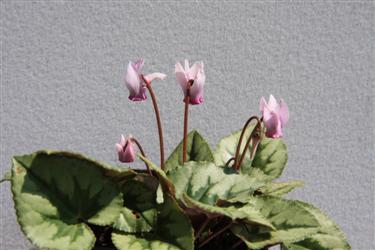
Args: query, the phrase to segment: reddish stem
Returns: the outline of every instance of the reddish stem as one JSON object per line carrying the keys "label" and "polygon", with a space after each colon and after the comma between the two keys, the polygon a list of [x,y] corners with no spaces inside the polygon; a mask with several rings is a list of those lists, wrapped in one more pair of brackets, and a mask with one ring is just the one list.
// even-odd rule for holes
{"label": "reddish stem", "polygon": [[[146,158],[146,156],[142,147],[140,143],[135,138],[131,138],[132,142],[134,142],[136,144],[140,151],[142,155],[142,156]],[[145,162],[146,167],[149,174],[152,176],[152,173],[149,167],[149,165]]]}
{"label": "reddish stem", "polygon": [[246,130],[250,123],[253,119],[257,119],[258,121],[258,117],[256,116],[251,116],[246,122],[242,130],[239,140],[236,150],[236,152],[234,158],[234,162],[233,167],[236,169],[238,169],[240,164],[238,164],[238,158],[242,142],[243,138],[244,135]]}
{"label": "reddish stem", "polygon": [[190,102],[190,89],[193,83],[193,80],[189,80],[187,84],[187,86],[186,95],[184,100],[185,104],[184,115],[184,119],[183,144],[183,152],[182,163],[184,164],[187,160],[187,143],[188,125],[188,110]]}
{"label": "reddish stem", "polygon": [[249,148],[250,143],[252,142],[252,148],[250,152],[250,159],[252,160],[255,154],[256,150],[261,138],[260,134],[261,130],[261,122],[258,117],[256,117],[257,121],[257,123],[255,127],[249,137],[244,148],[239,162],[238,161],[237,169],[238,171],[245,157],[247,148]]}
{"label": "reddish stem", "polygon": [[200,248],[206,244],[214,238],[216,237],[228,229],[232,226],[233,222],[231,222],[225,226],[221,229],[212,235],[208,237],[205,241],[200,244],[199,247]]}
{"label": "reddish stem", "polygon": [[160,152],[160,166],[163,171],[164,169],[164,149],[163,134],[160,116],[160,113],[157,105],[156,98],[151,86],[151,83],[145,79],[143,75],[141,75],[142,78],[151,96],[152,101],[156,117],[157,124],[159,136]]}

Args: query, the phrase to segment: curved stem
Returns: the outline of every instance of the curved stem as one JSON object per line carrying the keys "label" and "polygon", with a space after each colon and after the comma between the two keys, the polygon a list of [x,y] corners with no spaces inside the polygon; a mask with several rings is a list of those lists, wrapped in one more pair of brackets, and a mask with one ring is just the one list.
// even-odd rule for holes
{"label": "curved stem", "polygon": [[226,162],[225,167],[227,167],[231,161],[235,161],[235,158],[233,157],[231,158]]}
{"label": "curved stem", "polygon": [[154,109],[156,117],[158,129],[159,136],[160,152],[160,166],[163,171],[164,169],[164,149],[163,134],[160,116],[160,113],[157,105],[156,98],[152,89],[151,84],[151,83],[146,80],[143,75],[141,75],[144,82],[151,96]]}
{"label": "curved stem", "polygon": [[[139,149],[143,157],[147,157],[146,156],[142,147],[140,143],[135,138],[131,138],[131,141],[135,143]],[[145,164],[148,172],[152,177],[152,173],[148,164],[145,161]]]}
{"label": "curved stem", "polygon": [[204,230],[209,222],[210,222],[211,218],[209,217],[208,216],[205,220],[200,226],[196,234],[195,233],[195,238],[198,239],[199,239],[199,238],[201,234]]}
{"label": "curved stem", "polygon": [[215,233],[210,236],[203,242],[199,245],[199,249],[200,248],[206,244],[214,238],[216,237],[228,229],[232,226],[233,222],[231,222],[224,227]]}
{"label": "curved stem", "polygon": [[187,84],[187,87],[186,94],[184,102],[185,102],[184,119],[183,144],[183,152],[182,163],[185,163],[187,160],[187,143],[188,125],[188,110],[190,102],[190,89],[193,83],[193,80],[189,80]]}
{"label": "curved stem", "polygon": [[234,162],[233,166],[236,170],[240,164],[237,163],[238,158],[241,146],[242,141],[246,130],[250,123],[253,119],[257,119],[259,121],[258,117],[256,116],[251,116],[246,122],[242,130],[239,141],[237,146],[236,151],[234,158]]}
{"label": "curved stem", "polygon": [[236,165],[237,170],[238,170],[242,163],[245,157],[247,148],[248,148],[251,142],[254,142],[251,144],[253,144],[252,148],[250,152],[250,158],[252,161],[255,152],[259,143],[261,138],[260,134],[261,128],[261,122],[259,118],[257,117],[256,116],[257,122],[257,124],[250,135],[248,139],[241,155],[240,162],[239,160],[237,167]]}

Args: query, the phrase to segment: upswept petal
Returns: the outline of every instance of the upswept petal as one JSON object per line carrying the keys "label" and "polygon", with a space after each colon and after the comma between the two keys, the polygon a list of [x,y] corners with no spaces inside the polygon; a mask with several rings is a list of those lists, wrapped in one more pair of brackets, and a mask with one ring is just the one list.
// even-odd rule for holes
{"label": "upswept petal", "polygon": [[282,137],[282,133],[281,124],[277,113],[269,110],[268,108],[265,108],[264,120],[266,128],[266,136],[272,138],[278,138]]}
{"label": "upswept petal", "polygon": [[150,83],[154,80],[156,79],[160,80],[164,80],[166,77],[166,75],[162,73],[156,72],[154,73],[152,73],[145,76],[144,77],[146,80],[147,81]]}
{"label": "upswept petal", "polygon": [[187,75],[190,69],[189,62],[186,58],[184,61],[184,70]]}
{"label": "upswept petal", "polygon": [[189,80],[192,79],[190,80],[195,80],[197,77],[198,73],[202,68],[203,70],[203,63],[201,62],[195,62],[189,70],[188,75]]}
{"label": "upswept petal", "polygon": [[134,68],[132,64],[132,62],[129,62],[126,73],[125,78],[125,84],[129,91],[131,96],[134,96],[139,94],[140,86],[140,79],[138,74]]}
{"label": "upswept petal", "polygon": [[287,105],[283,99],[280,100],[279,109],[279,115],[281,123],[281,127],[284,127],[287,122],[288,122],[289,118],[289,110]]}
{"label": "upswept petal", "polygon": [[278,108],[278,104],[274,96],[271,94],[269,98],[268,104],[268,108],[272,111],[276,111]]}
{"label": "upswept petal", "polygon": [[121,135],[120,145],[123,146],[125,146],[126,140],[124,136],[125,135]]}
{"label": "upswept petal", "polygon": [[262,113],[264,112],[264,108],[267,107],[268,104],[267,103],[264,97],[261,97],[259,105],[259,108]]}
{"label": "upswept petal", "polygon": [[123,148],[123,146],[118,143],[115,144],[117,152],[120,153],[122,152]]}
{"label": "upswept petal", "polygon": [[203,68],[203,64],[201,65],[197,73],[196,78],[191,88],[190,93],[190,103],[194,105],[196,104],[200,104],[204,102],[204,92],[205,76]]}
{"label": "upswept petal", "polygon": [[144,63],[144,60],[142,59],[138,60],[136,62],[132,63],[133,68],[134,68],[138,75],[141,73]]}

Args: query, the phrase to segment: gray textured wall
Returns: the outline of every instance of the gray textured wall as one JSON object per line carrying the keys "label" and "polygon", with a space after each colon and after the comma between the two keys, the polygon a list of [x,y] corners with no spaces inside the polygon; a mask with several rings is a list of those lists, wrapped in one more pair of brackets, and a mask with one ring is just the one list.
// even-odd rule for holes
{"label": "gray textured wall", "polygon": [[[183,105],[181,91],[173,76],[174,63],[185,58],[204,61],[206,66],[207,84],[204,105],[192,107],[190,127],[194,127],[203,133],[213,147],[221,136],[241,127],[248,116],[257,113],[259,97],[271,93],[286,100],[291,110],[291,118],[286,130],[286,140],[289,150],[289,161],[283,180],[302,179],[307,184],[304,188],[293,193],[291,197],[313,202],[334,219],[347,235],[354,249],[374,249],[374,89],[374,2],[368,2],[251,2],[199,3],[191,1],[153,3],[142,1],[135,2],[63,1],[1,1],[2,56],[1,95],[1,175],[9,168],[11,155],[28,153],[41,148],[68,149],[81,152],[110,163],[116,163],[114,144],[122,133],[132,133],[143,143],[146,152],[158,162],[158,142],[151,102],[131,103],[123,83],[124,70],[128,60],[144,57],[147,72],[160,71],[168,74],[167,80],[153,84],[158,98],[165,130],[166,152],[170,153],[181,137]],[[28,249],[32,246],[24,238],[17,225],[8,183],[1,185],[1,249]]]}

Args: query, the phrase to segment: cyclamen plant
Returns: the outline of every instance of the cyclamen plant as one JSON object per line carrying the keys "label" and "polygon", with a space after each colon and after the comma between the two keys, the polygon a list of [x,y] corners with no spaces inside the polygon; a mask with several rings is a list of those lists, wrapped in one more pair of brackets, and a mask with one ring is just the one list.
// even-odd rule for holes
{"label": "cyclamen plant", "polygon": [[130,163],[136,160],[136,146],[140,152],[138,156],[146,165],[146,170],[113,166],[76,153],[65,151],[41,150],[28,155],[13,157],[11,170],[2,180],[10,180],[18,222],[25,236],[36,246],[43,249],[147,249],[151,250],[170,249],[266,249],[277,244],[287,250],[351,249],[339,227],[316,207],[301,201],[287,199],[283,196],[303,183],[299,181],[274,182],[282,173],[287,161],[287,149],[281,138],[289,117],[288,107],[282,99],[279,103],[271,94],[268,102],[262,97],[260,101],[261,117],[252,116],[247,120],[242,129],[222,138],[214,151],[195,129],[188,134],[188,105],[198,105],[204,103],[203,92],[205,81],[204,64],[196,61],[191,67],[186,59],[184,67],[178,62],[175,66],[176,78],[182,89],[185,109],[183,139],[165,162],[162,124],[155,95],[152,89],[153,81],[166,78],[162,73],[143,74],[143,59],[128,64],[124,83],[129,91],[130,101],[145,101],[149,91],[155,111],[159,135],[160,151],[160,166],[148,159],[139,142],[131,135],[126,138],[122,135],[120,141],[115,145],[120,163]]}

